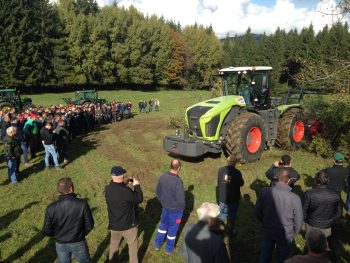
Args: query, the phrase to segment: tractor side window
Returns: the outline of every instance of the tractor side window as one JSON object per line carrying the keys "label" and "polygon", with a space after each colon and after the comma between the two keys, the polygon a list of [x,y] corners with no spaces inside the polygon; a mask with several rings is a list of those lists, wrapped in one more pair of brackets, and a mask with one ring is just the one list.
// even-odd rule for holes
{"label": "tractor side window", "polygon": [[238,94],[237,87],[238,80],[237,79],[237,75],[235,75],[231,74],[226,77],[224,81],[224,88],[226,95],[236,95]]}

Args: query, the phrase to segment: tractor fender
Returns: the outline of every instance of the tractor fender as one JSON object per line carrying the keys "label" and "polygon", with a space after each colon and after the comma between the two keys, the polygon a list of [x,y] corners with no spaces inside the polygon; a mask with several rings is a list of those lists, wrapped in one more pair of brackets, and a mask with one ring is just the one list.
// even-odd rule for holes
{"label": "tractor fender", "polygon": [[247,111],[255,113],[259,115],[258,111],[251,109],[244,108],[237,106],[233,106],[229,112],[225,117],[223,122],[221,126],[220,133],[220,137],[225,137],[227,132],[227,128],[229,124],[235,116],[239,115],[242,113]]}
{"label": "tractor fender", "polygon": [[278,109],[280,113],[280,117],[284,116],[282,115],[284,114],[290,110],[296,108],[301,110],[305,110],[304,109],[300,104],[294,104],[292,105],[282,105],[278,107]]}

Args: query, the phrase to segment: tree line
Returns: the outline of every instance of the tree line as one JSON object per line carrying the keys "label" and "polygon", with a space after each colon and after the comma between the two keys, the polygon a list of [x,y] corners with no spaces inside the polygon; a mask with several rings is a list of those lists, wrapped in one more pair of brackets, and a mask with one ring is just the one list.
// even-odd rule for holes
{"label": "tree line", "polygon": [[280,87],[287,86],[331,90],[336,91],[349,90],[350,56],[350,37],[348,24],[338,23],[317,33],[313,29],[312,25],[299,31],[293,30],[286,32],[282,29],[278,29],[271,35],[261,35],[257,40],[249,28],[243,36],[231,38],[227,36],[223,41],[217,38],[211,26],[207,27],[197,24],[183,27],[178,23],[154,15],[146,16],[132,6],[128,8],[119,7],[116,0],[113,5],[100,8],[94,0],[59,0],[55,5],[46,0],[0,0],[0,76],[0,86],[42,87],[91,84],[100,85],[141,85],[146,88],[153,86],[165,86],[194,89],[208,87],[210,76],[217,74],[217,69],[228,66],[261,65],[270,65],[274,68],[273,77],[274,84]]}

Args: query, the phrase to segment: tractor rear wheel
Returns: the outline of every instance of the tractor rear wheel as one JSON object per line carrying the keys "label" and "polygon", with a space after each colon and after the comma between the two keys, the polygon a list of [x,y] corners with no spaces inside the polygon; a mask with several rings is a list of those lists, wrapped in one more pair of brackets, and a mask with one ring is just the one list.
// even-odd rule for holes
{"label": "tractor rear wheel", "polygon": [[285,149],[292,150],[296,149],[301,147],[303,142],[305,138],[306,131],[305,124],[305,117],[301,109],[293,108],[284,113],[280,119],[279,122],[278,128],[277,143],[280,147]]}
{"label": "tractor rear wheel", "polygon": [[3,112],[12,110],[14,108],[12,104],[7,102],[3,102],[5,103],[1,103],[0,106],[0,110]]}
{"label": "tractor rear wheel", "polygon": [[259,115],[249,112],[245,112],[233,118],[229,125],[227,129],[227,134],[224,141],[224,147],[226,151],[229,155],[234,156],[238,160],[243,163],[250,163],[258,160],[261,156],[264,150],[265,146],[266,137],[265,128],[265,124],[263,120]]}

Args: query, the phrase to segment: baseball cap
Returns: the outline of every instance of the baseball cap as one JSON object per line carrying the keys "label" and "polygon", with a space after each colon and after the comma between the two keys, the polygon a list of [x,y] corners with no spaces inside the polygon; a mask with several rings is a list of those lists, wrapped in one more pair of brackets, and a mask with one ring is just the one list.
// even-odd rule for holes
{"label": "baseball cap", "polygon": [[127,172],[123,167],[119,166],[114,166],[113,168],[112,166],[111,173],[113,175],[120,176],[126,173]]}
{"label": "baseball cap", "polygon": [[337,161],[343,161],[344,159],[344,154],[343,154],[340,152],[336,152],[334,155],[334,160]]}

